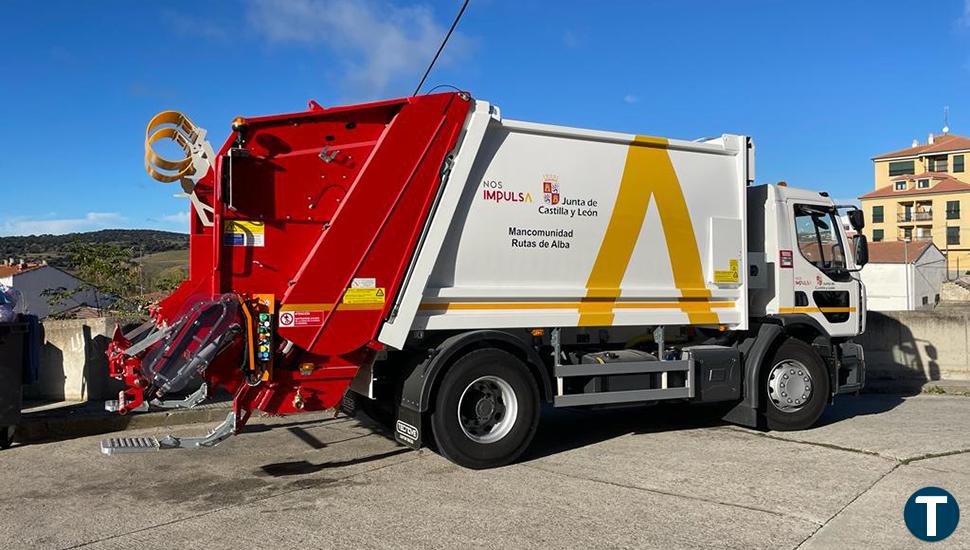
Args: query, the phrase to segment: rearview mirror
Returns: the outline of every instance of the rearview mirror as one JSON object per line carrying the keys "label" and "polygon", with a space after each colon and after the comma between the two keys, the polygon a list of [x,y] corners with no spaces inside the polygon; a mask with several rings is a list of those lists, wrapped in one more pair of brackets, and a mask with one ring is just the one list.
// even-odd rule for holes
{"label": "rearview mirror", "polygon": [[[855,263],[857,268],[861,268],[868,263],[869,258],[867,238],[863,234],[858,234],[853,237],[853,242],[855,253]],[[861,211],[854,211],[849,214],[857,212],[861,215]]]}
{"label": "rearview mirror", "polygon": [[847,211],[849,222],[853,229],[860,233],[865,226],[865,223],[863,211],[858,209],[856,209]]}

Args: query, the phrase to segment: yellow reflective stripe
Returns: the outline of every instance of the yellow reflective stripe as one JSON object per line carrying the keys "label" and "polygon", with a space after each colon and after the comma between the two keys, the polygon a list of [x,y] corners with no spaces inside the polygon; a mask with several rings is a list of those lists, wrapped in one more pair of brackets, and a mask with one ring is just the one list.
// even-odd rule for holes
{"label": "yellow reflective stripe", "polygon": [[[307,311],[329,311],[335,306],[331,303],[311,303],[309,304],[282,304],[279,310],[280,312],[291,311],[296,311],[300,312]],[[382,310],[385,304],[379,303],[353,304],[342,303],[338,305],[337,309],[341,311],[350,310]]]}
{"label": "yellow reflective stripe", "polygon": [[[612,307],[591,299],[617,299],[621,292],[620,286],[639,236],[651,197],[655,197],[669,254],[675,285],[684,297],[708,298],[712,295],[706,287],[697,243],[686,202],[667,150],[667,139],[638,135],[629,148],[617,196],[605,234],[586,285],[587,297],[580,309],[579,326],[607,326],[613,324],[614,314]],[[704,301],[689,307],[680,306],[692,324],[717,324],[719,318]]]}
{"label": "yellow reflective stripe", "polygon": [[608,312],[612,315],[614,309],[679,309],[683,311],[708,311],[713,308],[735,308],[736,302],[732,301],[715,301],[680,299],[672,301],[621,301],[617,302],[611,299],[603,299],[590,301],[542,302],[425,302],[420,304],[419,309],[427,311],[496,310],[525,309],[580,309],[593,306],[597,306],[597,311]]}
{"label": "yellow reflective stripe", "polygon": [[779,308],[779,313],[852,313],[856,311],[856,307],[822,307],[801,306],[797,307],[785,307]]}

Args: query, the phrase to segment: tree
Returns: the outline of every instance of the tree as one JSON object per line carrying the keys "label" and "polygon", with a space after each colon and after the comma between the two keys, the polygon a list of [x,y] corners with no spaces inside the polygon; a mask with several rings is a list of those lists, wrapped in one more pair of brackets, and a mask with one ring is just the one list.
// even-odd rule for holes
{"label": "tree", "polygon": [[68,247],[68,261],[72,271],[82,282],[74,289],[59,288],[46,290],[43,294],[51,306],[58,304],[84,290],[94,290],[96,296],[99,314],[111,313],[134,313],[141,305],[137,299],[140,283],[140,268],[134,260],[134,248],[125,248],[112,244],[72,242]]}

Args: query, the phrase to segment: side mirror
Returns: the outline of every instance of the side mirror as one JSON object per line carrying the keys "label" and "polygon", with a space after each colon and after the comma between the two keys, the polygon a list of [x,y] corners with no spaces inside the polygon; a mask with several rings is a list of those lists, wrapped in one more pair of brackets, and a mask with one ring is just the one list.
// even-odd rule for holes
{"label": "side mirror", "polygon": [[853,237],[853,243],[855,251],[855,263],[857,268],[861,268],[869,262],[868,245],[866,235],[858,234]]}
{"label": "side mirror", "polygon": [[860,233],[865,226],[865,221],[863,211],[858,209],[854,209],[847,212],[849,222],[853,229]]}

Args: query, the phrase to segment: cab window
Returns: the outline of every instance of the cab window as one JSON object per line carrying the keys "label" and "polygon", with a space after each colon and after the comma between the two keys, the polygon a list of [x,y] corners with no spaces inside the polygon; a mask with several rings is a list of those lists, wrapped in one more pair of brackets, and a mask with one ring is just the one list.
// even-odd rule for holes
{"label": "cab window", "polygon": [[838,227],[839,219],[834,212],[823,207],[804,205],[796,205],[794,209],[797,244],[802,256],[817,267],[825,271],[836,270],[844,270],[847,266],[843,246],[840,240]]}

